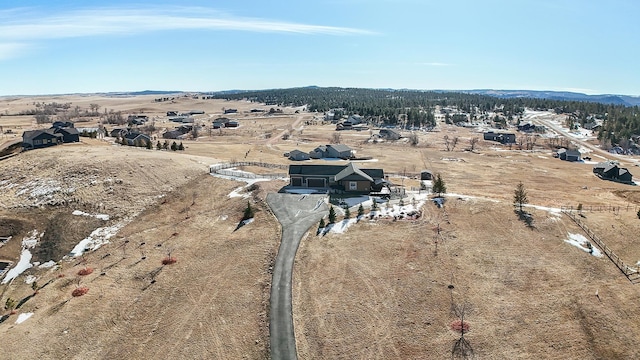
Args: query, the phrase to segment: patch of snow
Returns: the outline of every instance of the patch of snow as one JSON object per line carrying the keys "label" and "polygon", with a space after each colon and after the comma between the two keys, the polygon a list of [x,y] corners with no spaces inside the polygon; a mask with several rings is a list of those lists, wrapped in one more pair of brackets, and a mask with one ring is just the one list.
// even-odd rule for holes
{"label": "patch of snow", "polygon": [[83,216],[94,217],[101,220],[108,221],[110,218],[110,216],[105,214],[98,214],[94,215],[78,210],[74,210],[72,213],[72,215],[79,216]]}
{"label": "patch of snow", "polygon": [[548,159],[549,157],[539,155],[536,157],[543,159]]}
{"label": "patch of snow", "polygon": [[[565,240],[564,241],[596,257],[603,257],[603,253],[584,236],[580,234],[575,234],[569,233],[569,239]],[[590,249],[589,244],[591,247]]]}
{"label": "patch of snow", "polygon": [[28,235],[28,237],[23,238],[22,243],[22,247],[25,248],[33,248],[37,245],[39,237],[40,239],[44,233],[40,233],[36,230],[32,230]]}
{"label": "patch of snow", "polygon": [[32,265],[30,262],[32,258],[31,252],[27,249],[23,249],[21,253],[20,259],[14,268],[11,269],[6,273],[4,278],[1,283],[4,284],[8,283],[14,279],[28,269],[32,267]]}
{"label": "patch of snow", "polygon": [[15,324],[19,324],[25,321],[31,317],[34,313],[30,312],[31,313],[23,313],[19,314],[16,320]]}
{"label": "patch of snow", "polygon": [[220,215],[218,218],[218,219],[223,221],[227,220],[228,216],[229,215]]}
{"label": "patch of snow", "polygon": [[37,280],[37,277],[33,275],[29,275],[27,276],[26,276],[25,280],[24,280],[26,284],[31,284]]}
{"label": "patch of snow", "polygon": [[81,256],[84,252],[98,249],[100,246],[109,242],[108,239],[116,235],[117,233],[123,226],[122,224],[117,224],[112,226],[99,228],[93,231],[89,236],[78,243],[69,254],[69,256],[76,257]]}
{"label": "patch of snow", "polygon": [[38,268],[42,269],[51,268],[57,265],[57,263],[55,261],[51,260],[49,261],[39,265]]}
{"label": "patch of snow", "polygon": [[250,219],[242,220],[240,224],[242,224],[239,226],[243,226],[251,223],[254,221],[254,218],[248,218]]}
{"label": "patch of snow", "polygon": [[536,205],[527,204],[523,204],[523,207],[527,207],[534,208],[538,210],[546,211],[555,216],[561,217],[561,209],[559,208],[555,208],[547,207]]}

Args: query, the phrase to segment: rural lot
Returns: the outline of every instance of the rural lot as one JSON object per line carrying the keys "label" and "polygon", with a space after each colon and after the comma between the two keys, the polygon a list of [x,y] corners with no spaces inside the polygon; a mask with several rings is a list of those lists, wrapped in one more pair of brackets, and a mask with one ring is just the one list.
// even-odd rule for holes
{"label": "rural lot", "polygon": [[[125,96],[87,95],[0,98],[0,147],[20,140],[23,131],[48,127],[28,115],[10,115],[33,108],[35,103],[67,103],[84,110],[97,103],[99,113],[145,114],[154,128],[152,149],[119,145],[114,138],[81,138],[80,142],[27,151],[0,160],[0,235],[12,238],[0,246],[0,261],[16,265],[27,247],[32,255],[30,267],[12,281],[0,284],[0,304],[11,298],[24,303],[12,313],[0,307],[0,359],[152,359],[269,359],[269,297],[272,271],[281,236],[280,225],[265,203],[266,194],[279,191],[289,180],[282,178],[248,184],[239,179],[210,176],[210,165],[241,161],[287,165],[295,163],[282,155],[296,149],[306,152],[338,140],[364,159],[358,166],[381,168],[405,195],[402,203],[420,205],[420,218],[370,218],[366,216],[344,229],[317,236],[315,225],[302,240],[294,264],[292,299],[297,352],[299,359],[448,359],[460,334],[454,327],[462,311],[468,330],[463,334],[478,359],[640,359],[640,279],[625,276],[608,257],[566,241],[586,233],[560,209],[583,209],[578,218],[627,264],[635,268],[640,260],[640,190],[635,186],[601,180],[592,173],[593,163],[610,158],[640,178],[639,156],[615,157],[590,149],[593,161],[568,162],[557,159],[542,137],[531,151],[482,140],[482,129],[453,126],[440,121],[432,131],[415,131],[417,145],[408,142],[409,130],[397,141],[371,141],[378,129],[336,132],[336,125],[322,120],[324,115],[297,108],[238,101],[196,98],[179,94],[169,101],[157,101],[153,95]],[[179,125],[168,120],[167,111],[202,110],[192,118],[204,127],[196,134],[176,141],[185,145],[182,151],[158,150],[155,143],[164,141],[160,133]],[[445,207],[436,206],[414,175],[424,170],[441,175],[446,184]],[[520,181],[525,185],[532,222],[530,227],[514,213],[514,190]],[[76,245],[99,228],[109,233],[101,246],[80,256],[69,256]],[[222,116],[238,121],[239,127],[212,129],[211,123]],[[549,112],[528,113],[532,118],[560,122],[563,117]],[[259,174],[287,171],[247,165],[240,170]],[[254,221],[238,227],[248,203],[255,210]],[[76,127],[98,127],[101,115],[76,124]],[[342,160],[309,160],[308,164],[347,164]],[[448,152],[444,137],[460,139]],[[82,297],[71,296],[77,288],[89,289]],[[22,322],[15,323],[21,314],[32,314]],[[399,199],[380,207],[400,206]],[[163,260],[175,257],[175,263],[163,265]],[[57,265],[40,267],[52,259]],[[480,139],[471,151],[472,138]]]}

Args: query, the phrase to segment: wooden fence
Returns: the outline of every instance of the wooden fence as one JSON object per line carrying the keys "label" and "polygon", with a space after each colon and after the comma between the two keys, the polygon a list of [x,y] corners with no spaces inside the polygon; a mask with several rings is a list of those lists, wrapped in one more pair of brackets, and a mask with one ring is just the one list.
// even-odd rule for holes
{"label": "wooden fence", "polygon": [[[632,211],[636,214],[640,210],[640,206],[633,204],[627,204],[626,206],[598,205],[583,205],[581,211],[584,212],[606,212],[604,211],[618,213],[621,211]],[[571,206],[563,206],[562,209],[569,211],[578,210],[577,207]]]}
{"label": "wooden fence", "polygon": [[585,223],[579,219],[575,212],[563,208],[562,213],[566,215],[574,221],[578,226],[582,228],[592,241],[596,243],[601,248],[604,253],[622,272],[630,281],[635,282],[640,281],[640,273],[637,266],[630,266],[624,263],[624,261],[608,247],[600,237],[587,227]]}
{"label": "wooden fence", "polygon": [[252,166],[268,168],[288,169],[288,165],[274,164],[259,162],[232,162],[228,163],[218,164],[210,167],[210,173],[228,176],[250,179],[271,179],[284,178],[288,176],[288,173],[280,173],[258,174],[237,170],[232,170],[232,169],[244,166]]}

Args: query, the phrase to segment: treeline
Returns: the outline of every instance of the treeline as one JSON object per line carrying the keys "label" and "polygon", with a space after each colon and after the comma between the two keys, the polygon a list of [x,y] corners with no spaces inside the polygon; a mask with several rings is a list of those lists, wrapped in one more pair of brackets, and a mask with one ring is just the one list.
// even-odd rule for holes
{"label": "treeline", "polygon": [[469,114],[471,119],[490,112],[498,112],[508,119],[521,114],[525,108],[536,110],[547,110],[552,109],[559,114],[566,114],[582,125],[601,119],[603,123],[599,133],[599,139],[605,143],[620,144],[627,142],[635,135],[640,135],[639,107],[626,107],[622,105],[609,105],[592,102],[572,101],[532,98],[518,98],[506,99],[484,95],[455,92],[350,88],[336,88],[303,87],[305,88],[276,89],[235,93],[215,93],[214,98],[232,100],[243,100],[281,106],[306,106],[308,111],[326,112],[337,108],[346,115],[358,114],[367,118],[377,118],[388,123],[395,124],[402,118],[407,120],[407,125],[416,125],[427,126],[435,124],[433,113],[436,106],[453,108],[463,113]]}

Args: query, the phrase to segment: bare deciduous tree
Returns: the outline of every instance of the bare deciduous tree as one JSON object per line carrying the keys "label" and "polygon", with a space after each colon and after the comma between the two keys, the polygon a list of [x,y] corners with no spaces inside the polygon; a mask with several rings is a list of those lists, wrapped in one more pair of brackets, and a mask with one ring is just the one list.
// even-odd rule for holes
{"label": "bare deciduous tree", "polygon": [[475,150],[475,146],[476,146],[479,140],[477,137],[474,137],[469,140],[470,146],[470,150],[473,151]]}

